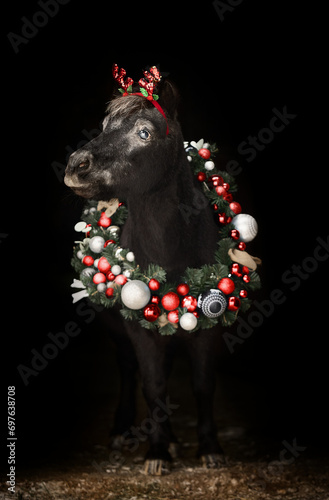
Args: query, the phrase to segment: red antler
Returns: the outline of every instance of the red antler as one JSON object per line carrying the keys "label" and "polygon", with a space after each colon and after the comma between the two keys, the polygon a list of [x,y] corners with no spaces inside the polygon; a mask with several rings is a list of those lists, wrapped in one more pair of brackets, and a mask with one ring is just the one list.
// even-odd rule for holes
{"label": "red antler", "polygon": [[127,94],[127,90],[134,82],[132,78],[128,77],[127,77],[125,82],[124,77],[126,76],[126,72],[123,68],[119,68],[117,64],[113,64],[112,69],[112,73],[114,78],[120,85],[124,91],[125,94]]}
{"label": "red antler", "polygon": [[150,68],[150,72],[146,71],[143,71],[144,75],[148,81],[147,81],[143,78],[140,79],[138,83],[142,88],[146,90],[149,99],[151,100],[155,98],[153,95],[154,89],[157,83],[161,80],[161,76],[159,70],[155,67],[157,66],[152,66],[154,67]]}

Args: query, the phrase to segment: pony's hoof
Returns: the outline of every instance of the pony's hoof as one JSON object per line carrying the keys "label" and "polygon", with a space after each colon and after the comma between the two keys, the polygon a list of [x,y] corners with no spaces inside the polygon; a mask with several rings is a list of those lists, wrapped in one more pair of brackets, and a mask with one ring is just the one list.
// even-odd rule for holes
{"label": "pony's hoof", "polygon": [[206,454],[201,456],[201,459],[203,467],[209,469],[216,469],[221,467],[226,464],[225,463],[225,459],[224,455],[216,453],[209,453],[211,454]]}
{"label": "pony's hoof", "polygon": [[144,468],[144,473],[147,475],[155,475],[159,476],[167,474],[171,473],[170,472],[170,462],[167,461],[162,459],[149,459],[145,461]]}

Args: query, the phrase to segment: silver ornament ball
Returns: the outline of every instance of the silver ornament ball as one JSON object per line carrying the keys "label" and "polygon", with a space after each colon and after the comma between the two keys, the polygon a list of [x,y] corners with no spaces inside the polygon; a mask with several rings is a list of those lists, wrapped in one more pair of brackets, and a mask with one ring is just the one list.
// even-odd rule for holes
{"label": "silver ornament ball", "polygon": [[255,219],[250,215],[241,213],[232,218],[232,222],[233,226],[239,231],[240,240],[246,243],[252,241],[256,237],[258,230],[258,225]]}
{"label": "silver ornament ball", "polygon": [[151,293],[149,287],[145,283],[140,280],[131,280],[125,284],[122,288],[121,293],[121,299],[124,305],[130,309],[136,310],[141,309],[146,306],[149,302],[151,297]]}

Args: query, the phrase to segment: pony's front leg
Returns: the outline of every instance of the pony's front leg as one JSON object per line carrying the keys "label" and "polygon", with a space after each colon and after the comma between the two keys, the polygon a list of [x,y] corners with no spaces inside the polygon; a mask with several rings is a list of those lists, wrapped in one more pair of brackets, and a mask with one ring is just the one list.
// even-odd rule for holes
{"label": "pony's front leg", "polygon": [[218,441],[217,436],[216,427],[213,415],[213,403],[216,381],[215,362],[216,340],[219,333],[217,327],[210,330],[200,330],[192,334],[191,338],[187,340],[187,344],[192,368],[192,382],[193,392],[196,400],[198,416],[198,428],[197,426],[199,444],[198,455],[201,459],[204,466],[208,468],[215,468],[220,466],[224,461],[223,451]]}
{"label": "pony's front leg", "polygon": [[128,334],[134,346],[138,362],[141,377],[142,389],[148,408],[148,417],[142,422],[141,431],[147,434],[150,446],[146,456],[145,467],[145,472],[149,474],[160,475],[169,471],[172,458],[168,450],[171,442],[175,439],[172,434],[169,419],[175,407],[169,400],[167,396],[167,378],[169,374],[169,361],[168,357],[169,345],[171,341],[170,337],[163,337],[157,332],[147,330],[134,323],[130,323],[127,327]]}

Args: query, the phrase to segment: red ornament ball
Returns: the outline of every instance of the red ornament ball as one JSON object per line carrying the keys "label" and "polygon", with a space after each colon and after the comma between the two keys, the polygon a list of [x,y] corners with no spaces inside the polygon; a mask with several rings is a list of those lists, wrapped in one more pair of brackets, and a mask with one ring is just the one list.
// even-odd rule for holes
{"label": "red ornament ball", "polygon": [[232,202],[233,198],[233,195],[231,193],[227,193],[223,195],[223,199],[229,203]]}
{"label": "red ornament ball", "polygon": [[174,309],[178,308],[179,304],[180,304],[180,300],[177,294],[173,292],[168,292],[168,293],[164,295],[161,302],[163,307],[168,311],[174,310]]}
{"label": "red ornament ball", "polygon": [[231,311],[237,311],[239,308],[241,304],[241,302],[239,298],[234,296],[230,297],[229,296],[228,303],[227,309]]}
{"label": "red ornament ball", "polygon": [[220,196],[222,196],[227,194],[227,192],[223,186],[219,185],[215,188],[217,194]]}
{"label": "red ornament ball", "polygon": [[179,314],[177,308],[176,310],[170,311],[167,316],[169,322],[174,323],[178,323],[179,319]]}
{"label": "red ornament ball", "polygon": [[241,298],[246,298],[248,294],[249,293],[245,290],[244,289],[240,290],[239,294]]}
{"label": "red ornament ball", "polygon": [[82,262],[87,266],[89,266],[93,265],[94,261],[93,257],[88,255],[84,257]]}
{"label": "red ornament ball", "polygon": [[184,283],[182,283],[178,285],[176,289],[178,293],[179,294],[183,296],[188,294],[190,289],[188,284]]}
{"label": "red ornament ball", "polygon": [[151,303],[158,305],[160,304],[161,300],[159,296],[155,295],[151,296]]}
{"label": "red ornament ball", "polygon": [[228,295],[232,293],[234,291],[235,287],[234,281],[227,277],[225,277],[220,280],[217,286],[219,290]]}
{"label": "red ornament ball", "polygon": [[206,174],[203,172],[199,172],[197,175],[197,179],[201,182],[205,181],[206,179]]}
{"label": "red ornament ball", "polygon": [[250,276],[248,274],[244,274],[242,278],[245,283],[249,283],[250,281]]}
{"label": "red ornament ball", "polygon": [[242,273],[245,274],[249,274],[249,272],[250,272],[248,267],[247,266],[243,266],[242,269]]}
{"label": "red ornament ball", "polygon": [[105,283],[106,281],[106,277],[103,273],[99,272],[99,273],[94,274],[93,278],[93,282],[96,284]]}
{"label": "red ornament ball", "polygon": [[104,248],[108,246],[110,244],[114,244],[116,243],[115,240],[111,239],[109,240],[107,240],[104,244]]}
{"label": "red ornament ball", "polygon": [[100,271],[106,274],[107,273],[110,271],[111,267],[111,266],[105,257],[101,257],[98,262],[98,267],[99,271]]}
{"label": "red ornament ball", "polygon": [[230,237],[231,235],[232,239],[237,240],[239,239],[240,235],[239,231],[235,229],[233,229],[232,231],[231,229]]}
{"label": "red ornament ball", "polygon": [[149,285],[150,290],[155,291],[156,291],[160,288],[160,284],[158,280],[154,279],[151,279],[149,282],[148,287]]}
{"label": "red ornament ball", "polygon": [[240,265],[237,263],[233,263],[231,266],[231,273],[238,277],[241,277],[242,275],[241,271],[240,270]]}
{"label": "red ornament ball", "polygon": [[108,272],[106,276],[107,280],[110,281],[114,281],[115,277],[115,276],[112,272]]}
{"label": "red ornament ball", "polygon": [[159,307],[155,304],[149,304],[144,308],[143,313],[145,319],[150,322],[153,322],[157,320],[161,313]]}
{"label": "red ornament ball", "polygon": [[232,201],[229,206],[232,211],[236,214],[242,213],[241,212],[242,210],[241,206],[238,202]]}
{"label": "red ornament ball", "polygon": [[196,310],[197,306],[197,299],[189,294],[182,299],[182,307],[186,308],[188,312],[193,312]]}
{"label": "red ornament ball", "polygon": [[239,250],[244,251],[246,247],[246,243],[241,241],[240,243],[239,241],[238,248]]}
{"label": "red ornament ball", "polygon": [[111,218],[107,217],[105,214],[105,212],[103,212],[97,224],[98,226],[107,228],[108,227],[110,226],[112,222]]}
{"label": "red ornament ball", "polygon": [[108,289],[106,290],[105,295],[109,298],[113,296],[114,292],[113,288],[111,286],[110,288],[106,288]]}
{"label": "red ornament ball", "polygon": [[205,148],[200,148],[202,149],[199,149],[198,153],[203,159],[207,159],[206,160],[210,158],[211,154],[210,150]]}
{"label": "red ornament ball", "polygon": [[117,275],[114,279],[115,283],[117,283],[119,285],[123,285],[127,283],[127,281],[128,281],[126,276],[122,274]]}
{"label": "red ornament ball", "polygon": [[218,215],[218,219],[219,223],[224,224],[224,225],[227,224],[227,217],[224,211],[223,213],[219,213]]}
{"label": "red ornament ball", "polygon": [[215,187],[223,185],[223,178],[221,176],[217,175],[212,175],[210,178],[211,182],[212,180],[213,187]]}

